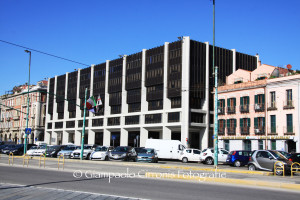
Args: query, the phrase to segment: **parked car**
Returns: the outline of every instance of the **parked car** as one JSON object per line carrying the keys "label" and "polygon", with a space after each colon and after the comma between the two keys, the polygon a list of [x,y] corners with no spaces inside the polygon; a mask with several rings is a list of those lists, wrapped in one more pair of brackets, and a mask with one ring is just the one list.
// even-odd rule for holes
{"label": "parked car", "polygon": [[47,147],[46,151],[45,152],[46,157],[52,157],[56,158],[59,151],[63,150],[66,146],[64,145],[53,145],[55,146],[51,146]]}
{"label": "parked car", "polygon": [[120,160],[129,161],[131,160],[136,161],[137,157],[137,153],[135,151],[133,147],[129,146],[119,146],[109,152],[109,159],[116,160]]}
{"label": "parked car", "polygon": [[40,147],[38,146],[33,146],[25,153],[29,156],[33,156],[34,152]]}
{"label": "parked car", "polygon": [[173,140],[155,139],[147,139],[146,141],[145,148],[152,148],[156,150],[159,159],[174,159],[178,160],[183,152],[184,149],[186,149],[186,145],[185,147],[179,140]]}
{"label": "parked car", "polygon": [[[248,164],[248,169],[253,171],[257,169],[261,170],[270,171],[274,171],[274,166],[277,161],[282,161],[275,165],[280,167],[283,163],[285,171],[285,172],[290,173],[292,162],[287,159],[282,154],[277,151],[273,150],[257,150],[253,152]],[[277,176],[282,174],[282,171],[276,171]]]}
{"label": "parked car", "polygon": [[[86,159],[90,159],[90,156],[92,152],[98,145],[84,145],[83,148],[83,158]],[[79,158],[81,158],[81,147],[76,149],[70,154],[70,158],[74,159]]]}
{"label": "parked car", "polygon": [[134,147],[135,150],[137,154],[139,153],[144,149],[146,148],[144,147]]}
{"label": "parked car", "polygon": [[45,154],[46,148],[49,148],[50,146],[51,145],[47,146],[46,146],[42,145],[44,146],[38,146],[38,148],[31,154],[34,156],[42,156],[40,155]]}
{"label": "parked car", "polygon": [[290,157],[287,159],[293,162],[296,162],[300,164],[300,153],[292,153]]}
{"label": "parked car", "polygon": [[226,160],[226,164],[233,165],[231,166],[239,167],[247,165],[249,161],[249,159],[251,155],[251,151],[239,150],[235,150],[237,151],[231,151],[228,155]]}
{"label": "parked car", "polygon": [[278,150],[279,154],[280,153],[288,159],[291,155],[291,154],[285,151]]}
{"label": "parked car", "polygon": [[200,156],[201,150],[197,149],[184,149],[183,153],[181,154],[180,159],[183,163],[186,163],[190,161],[193,162],[200,162]]}
{"label": "parked car", "polygon": [[[24,144],[19,144],[14,147],[16,148],[12,148],[9,153],[13,153],[13,155],[23,155],[24,153]],[[33,146],[37,146],[34,144],[27,144],[27,149],[29,149]]]}
{"label": "parked car", "polygon": [[148,162],[157,163],[158,161],[158,157],[155,149],[151,148],[143,148],[143,150],[142,148],[138,154],[137,153],[137,157],[136,161],[139,162]]}
{"label": "parked car", "polygon": [[[214,162],[214,149],[212,148],[208,148],[206,149],[205,149],[201,152],[200,157],[200,162],[204,162],[206,164],[212,165]],[[223,149],[219,149],[218,156],[218,163],[225,163],[228,155],[230,153],[227,150]]]}
{"label": "parked car", "polygon": [[73,145],[72,145],[68,146],[65,147],[65,148],[58,152],[57,157],[61,156],[62,154],[64,157],[65,158],[70,158],[71,153],[76,149],[81,147]]}
{"label": "parked car", "polygon": [[2,154],[7,154],[7,156],[10,152],[10,150],[15,148],[17,146],[13,144],[14,145],[10,144],[12,145],[8,145],[0,151],[2,151]]}
{"label": "parked car", "polygon": [[113,147],[109,146],[99,146],[97,147],[96,147],[94,151],[91,154],[90,159],[93,160],[97,159],[100,160],[109,160],[109,156],[108,155],[111,150],[113,150]]}
{"label": "parked car", "polygon": [[2,153],[2,149],[6,148],[8,145],[6,144],[2,144],[4,145],[0,145],[0,153]]}

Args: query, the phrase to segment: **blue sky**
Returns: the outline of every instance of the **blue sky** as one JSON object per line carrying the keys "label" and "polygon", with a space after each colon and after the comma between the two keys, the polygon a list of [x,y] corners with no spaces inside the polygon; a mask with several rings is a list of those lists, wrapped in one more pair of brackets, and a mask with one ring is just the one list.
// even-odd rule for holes
{"label": "blue sky", "polygon": [[[210,0],[112,0],[107,1],[103,0],[28,0],[24,1],[12,0],[0,0],[0,40],[11,42],[90,65],[102,63],[108,60],[116,59],[121,54],[129,55],[147,49],[162,45],[166,42],[176,41],[178,36],[188,36],[197,41],[212,43],[212,16],[213,6]],[[300,24],[300,0],[291,0],[287,1],[279,0],[216,0],[216,45],[222,47],[253,55],[259,53],[262,63],[278,66],[290,64],[296,69],[300,69],[299,45]],[[17,85],[24,84],[28,79],[28,56],[23,49],[0,42],[0,96]],[[73,71],[78,68],[87,67],[34,52],[32,52],[31,83],[35,83],[40,80]]]}

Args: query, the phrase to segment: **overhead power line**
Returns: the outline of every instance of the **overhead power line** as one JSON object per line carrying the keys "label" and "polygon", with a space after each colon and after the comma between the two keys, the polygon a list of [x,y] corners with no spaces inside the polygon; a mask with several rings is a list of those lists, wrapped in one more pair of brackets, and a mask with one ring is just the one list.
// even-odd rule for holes
{"label": "overhead power line", "polygon": [[1,42],[12,45],[18,47],[26,49],[40,53],[46,55],[60,59],[71,62],[82,65],[90,67],[88,66],[91,66],[83,63],[82,63],[69,59],[58,56],[48,53],[38,50],[27,47],[13,43],[7,41],[1,40],[0,41]]}

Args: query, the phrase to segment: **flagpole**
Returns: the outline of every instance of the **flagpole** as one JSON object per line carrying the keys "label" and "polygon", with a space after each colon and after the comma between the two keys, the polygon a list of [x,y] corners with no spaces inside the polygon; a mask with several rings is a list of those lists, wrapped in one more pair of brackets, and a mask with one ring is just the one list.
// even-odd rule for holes
{"label": "flagpole", "polygon": [[81,149],[80,159],[83,160],[83,151],[84,143],[85,127],[86,114],[86,110],[87,94],[87,87],[85,90],[85,96],[84,111],[83,126],[82,132],[82,136]]}

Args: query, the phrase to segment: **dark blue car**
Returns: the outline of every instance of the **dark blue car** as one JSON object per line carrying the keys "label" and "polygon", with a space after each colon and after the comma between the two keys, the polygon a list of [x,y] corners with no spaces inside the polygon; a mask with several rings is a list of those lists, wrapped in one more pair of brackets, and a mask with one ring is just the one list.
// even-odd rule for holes
{"label": "dark blue car", "polygon": [[251,155],[251,151],[239,150],[235,150],[237,151],[231,151],[228,156],[226,160],[226,164],[232,165],[236,167],[238,167],[243,166],[248,164],[249,159]]}

